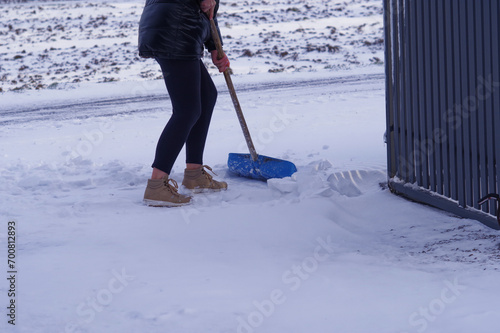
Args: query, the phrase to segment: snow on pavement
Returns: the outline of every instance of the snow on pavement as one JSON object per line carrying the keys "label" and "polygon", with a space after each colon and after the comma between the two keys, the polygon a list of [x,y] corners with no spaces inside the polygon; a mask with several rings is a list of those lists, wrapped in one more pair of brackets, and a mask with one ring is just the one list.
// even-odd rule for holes
{"label": "snow on pavement", "polygon": [[[228,95],[221,91],[207,145],[206,161],[230,185],[227,192],[197,195],[191,206],[169,209],[145,207],[141,202],[157,137],[170,113],[167,99],[144,102],[144,112],[97,117],[52,119],[2,125],[0,136],[1,173],[0,211],[5,223],[0,235],[3,243],[6,238],[6,221],[15,220],[18,227],[18,312],[16,331],[3,319],[0,326],[14,332],[440,332],[497,332],[498,327],[499,234],[474,221],[466,220],[396,197],[385,188],[384,85],[381,79],[344,83],[242,91],[239,96],[259,153],[296,162],[299,170],[293,177],[266,183],[230,176],[225,165],[228,152],[244,152],[244,142]],[[122,94],[117,83],[89,86],[96,96]],[[312,80],[317,74],[279,74],[283,82]],[[237,87],[266,81],[259,75],[234,78]],[[47,100],[47,91],[26,94],[27,101]],[[182,157],[171,175],[180,182],[182,175]],[[6,294],[6,284],[0,284],[1,294]],[[214,78],[223,92],[221,77]]]}

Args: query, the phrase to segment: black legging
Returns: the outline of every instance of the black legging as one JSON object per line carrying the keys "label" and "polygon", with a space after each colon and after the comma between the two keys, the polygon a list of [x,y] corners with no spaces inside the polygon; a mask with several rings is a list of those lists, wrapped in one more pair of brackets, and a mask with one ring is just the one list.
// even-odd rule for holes
{"label": "black legging", "polygon": [[186,144],[186,163],[203,164],[203,153],[210,123],[217,96],[217,90],[206,68],[201,60],[170,60],[157,58],[157,61],[160,65],[172,104],[173,112],[158,141],[153,167],[170,174],[173,165],[184,144]]}

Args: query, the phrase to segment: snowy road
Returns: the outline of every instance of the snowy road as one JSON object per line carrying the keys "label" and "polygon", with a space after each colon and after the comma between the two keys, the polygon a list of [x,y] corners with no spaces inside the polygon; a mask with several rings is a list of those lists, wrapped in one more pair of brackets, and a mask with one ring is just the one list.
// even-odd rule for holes
{"label": "snowy road", "polygon": [[[192,205],[180,208],[164,209],[143,206],[141,201],[156,141],[170,113],[162,82],[96,84],[77,90],[3,94],[0,133],[0,213],[1,219],[0,242],[7,240],[7,221],[15,221],[17,229],[18,287],[16,328],[7,323],[5,314],[0,322],[0,332],[53,333],[65,332],[188,333],[333,333],[423,333],[495,333],[499,331],[500,234],[474,221],[461,219],[392,195],[385,187],[385,106],[384,83],[380,72],[308,73],[234,77],[234,82],[259,153],[293,161],[299,170],[292,178],[262,182],[238,178],[227,173],[226,153],[245,151],[245,144],[221,76],[214,77],[220,93],[209,135],[205,160],[230,185],[227,192],[196,196]],[[173,178],[182,181],[183,158],[174,167]],[[5,295],[9,285],[0,282],[0,294]],[[0,304],[6,314],[7,297],[1,297]],[[0,251],[0,262],[6,262],[6,250]]]}
{"label": "snowy road", "polygon": [[[75,100],[61,102],[55,101],[48,101],[40,105],[32,106],[27,106],[24,102],[17,105],[11,105],[7,108],[0,106],[0,125],[5,125],[44,120],[56,120],[83,119],[91,117],[106,117],[118,115],[158,111],[158,107],[151,106],[169,99],[164,90],[151,94],[139,84],[139,88],[131,88],[131,97],[123,96],[112,98],[85,99],[80,97]],[[367,87],[367,83],[377,85],[377,90],[384,80],[384,74],[359,74],[357,75],[348,75],[339,77],[333,76],[316,79],[285,81],[278,80],[274,82],[269,80],[263,83],[249,83],[237,86],[237,93],[268,91],[273,91],[293,94],[293,90],[300,90],[313,87],[328,86],[336,87],[337,92],[347,93],[360,89],[374,89]],[[227,88],[218,86],[219,94],[227,94]],[[267,76],[273,77],[273,74]]]}

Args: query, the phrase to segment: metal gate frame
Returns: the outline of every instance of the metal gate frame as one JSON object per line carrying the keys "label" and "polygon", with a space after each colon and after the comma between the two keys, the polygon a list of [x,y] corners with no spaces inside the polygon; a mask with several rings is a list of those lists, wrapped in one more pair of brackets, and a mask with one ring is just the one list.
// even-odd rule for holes
{"label": "metal gate frame", "polygon": [[463,217],[475,219],[495,229],[500,229],[498,203],[500,188],[500,127],[500,0],[384,0],[385,49],[386,65],[386,93],[388,168],[389,185],[392,191],[413,200],[431,205]]}

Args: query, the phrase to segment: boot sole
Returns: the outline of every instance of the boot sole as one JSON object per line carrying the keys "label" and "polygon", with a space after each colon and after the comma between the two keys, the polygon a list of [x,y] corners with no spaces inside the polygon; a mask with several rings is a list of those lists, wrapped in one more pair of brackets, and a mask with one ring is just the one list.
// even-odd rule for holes
{"label": "boot sole", "polygon": [[177,203],[162,201],[152,200],[148,199],[144,199],[143,201],[147,206],[154,207],[178,207],[188,205],[192,202],[182,203]]}
{"label": "boot sole", "polygon": [[218,189],[204,188],[195,188],[193,189],[187,189],[189,190],[193,193],[195,194],[206,193],[219,192],[227,190],[227,188]]}

